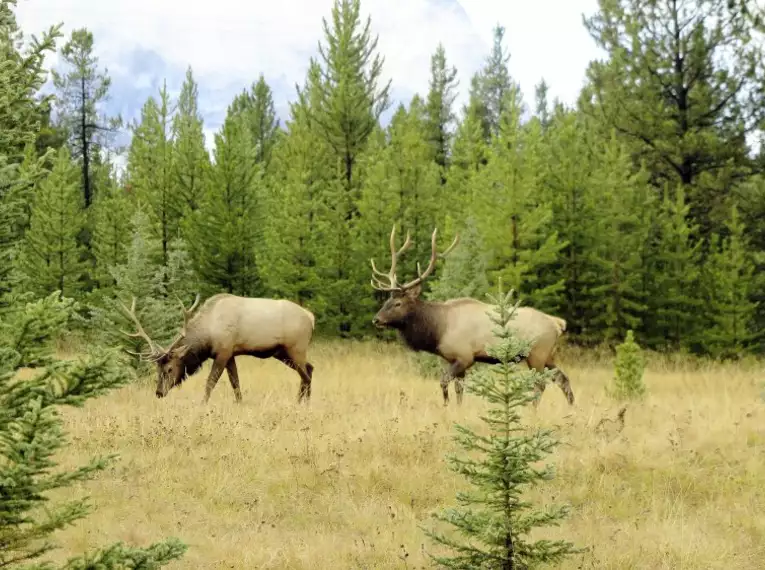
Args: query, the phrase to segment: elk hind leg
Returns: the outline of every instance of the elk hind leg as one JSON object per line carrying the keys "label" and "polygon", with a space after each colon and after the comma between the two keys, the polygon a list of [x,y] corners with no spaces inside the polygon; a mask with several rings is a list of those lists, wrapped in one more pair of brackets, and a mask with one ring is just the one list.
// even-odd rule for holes
{"label": "elk hind leg", "polygon": [[443,372],[440,383],[441,385],[444,403],[444,407],[448,405],[449,400],[448,387],[449,383],[453,378],[455,381],[455,392],[458,405],[462,404],[464,385],[464,378],[468,366],[459,360],[453,360],[450,364]]}
{"label": "elk hind leg", "polygon": [[573,405],[575,401],[574,395],[570,385],[569,379],[566,373],[561,369],[551,360],[545,365],[550,369],[556,371],[553,380],[559,387],[563,393],[569,405]]}
{"label": "elk hind leg", "polygon": [[242,397],[240,389],[237,367],[236,368],[235,358],[232,356],[226,364],[226,368],[230,383],[234,391],[236,403],[242,402]]}
{"label": "elk hind leg", "polygon": [[293,369],[299,374],[301,381],[298,396],[298,402],[306,401],[306,403],[310,402],[312,377],[314,367],[306,358],[304,352],[293,348],[281,347],[274,355],[274,357]]}

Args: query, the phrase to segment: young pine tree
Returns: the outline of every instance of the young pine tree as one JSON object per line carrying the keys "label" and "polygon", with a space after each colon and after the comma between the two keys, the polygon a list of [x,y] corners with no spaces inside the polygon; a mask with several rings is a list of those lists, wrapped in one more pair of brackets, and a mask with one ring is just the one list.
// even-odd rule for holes
{"label": "young pine tree", "polygon": [[616,347],[615,375],[613,382],[613,389],[609,391],[616,399],[638,399],[642,398],[646,390],[643,380],[643,376],[645,364],[640,347],[635,341],[633,332],[630,328],[626,334],[625,341]]}
{"label": "young pine tree", "polygon": [[[188,547],[174,538],[141,549],[120,543],[94,550],[56,565],[44,562],[44,558],[55,546],[51,541],[52,535],[87,516],[92,509],[86,499],[69,497],[52,502],[48,493],[70,489],[76,483],[90,479],[109,465],[114,457],[95,458],[89,464],[60,471],[53,459],[65,449],[66,438],[58,408],[65,405],[80,407],[86,402],[125,384],[130,376],[109,351],[98,356],[72,361],[58,361],[52,358],[50,342],[44,348],[38,339],[30,336],[11,338],[5,330],[50,330],[52,321],[61,320],[59,313],[66,313],[70,307],[40,302],[28,306],[11,320],[0,321],[0,479],[0,567],[12,570],[26,568],[73,570],[96,568],[135,568],[156,569],[182,557]],[[37,370],[34,376],[20,381],[17,375],[25,360],[24,354],[37,354]]]}
{"label": "young pine tree", "polygon": [[79,294],[85,266],[81,260],[82,247],[78,242],[77,237],[85,224],[85,215],[82,209],[82,197],[79,191],[80,174],[66,147],[60,147],[52,171],[37,187],[32,208],[30,226],[23,239],[18,263],[26,289],[42,297],[58,289],[64,296],[74,297]]}
{"label": "young pine tree", "polygon": [[541,469],[535,466],[557,445],[550,430],[542,429],[534,431],[521,422],[521,409],[535,399],[534,388],[536,383],[549,381],[550,372],[540,373],[513,362],[518,354],[528,354],[530,344],[519,339],[509,326],[519,303],[511,304],[513,290],[504,295],[500,284],[498,297],[489,296],[497,311],[491,317],[497,326],[496,335],[500,341],[488,351],[501,361],[498,365],[475,371],[467,390],[485,400],[490,409],[480,417],[485,429],[482,433],[458,424],[456,442],[470,457],[449,456],[450,469],[466,478],[473,487],[471,491],[457,493],[459,506],[434,515],[435,519],[450,524],[464,539],[453,538],[434,530],[425,530],[426,534],[437,543],[453,551],[453,555],[430,555],[442,567],[457,569],[527,570],[541,563],[555,563],[578,551],[571,542],[560,540],[530,540],[528,536],[534,528],[555,525],[567,516],[567,507],[549,507],[544,511],[533,511],[533,505],[522,498],[525,490],[553,476],[551,466]]}

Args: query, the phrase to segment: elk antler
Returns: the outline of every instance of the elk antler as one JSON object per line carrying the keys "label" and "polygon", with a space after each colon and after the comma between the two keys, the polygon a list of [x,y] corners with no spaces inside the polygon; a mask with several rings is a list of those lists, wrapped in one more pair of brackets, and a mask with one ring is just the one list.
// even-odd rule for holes
{"label": "elk antler", "polygon": [[130,310],[120,301],[120,305],[125,312],[134,322],[138,331],[134,333],[128,333],[124,331],[120,330],[121,333],[132,338],[143,338],[147,343],[149,347],[149,353],[135,353],[131,351],[131,353],[147,360],[155,360],[167,351],[153,341],[145,331],[135,313],[136,300],[133,296]]}
{"label": "elk antler", "polygon": [[184,318],[184,322],[181,333],[182,337],[186,335],[186,329],[189,321],[200,300],[200,295],[197,293],[195,300],[191,307],[187,310],[181,299],[176,296],[176,298],[180,304],[182,313]]}
{"label": "elk antler", "polygon": [[380,272],[376,269],[373,259],[371,260],[373,271],[378,275],[389,278],[389,285],[385,285],[373,274],[372,286],[376,289],[382,291],[405,291],[419,285],[434,271],[436,259],[445,257],[457,244],[459,240],[459,234],[456,235],[451,245],[444,251],[440,254],[437,253],[436,245],[437,227],[433,232],[431,241],[432,251],[429,264],[424,273],[420,269],[420,263],[417,264],[418,278],[415,279],[402,285],[398,284],[395,272],[398,256],[411,245],[409,233],[407,233],[407,239],[404,245],[397,253],[395,250],[394,239],[395,227],[394,225],[390,241],[392,260],[391,269],[387,275]]}
{"label": "elk antler", "polygon": [[195,300],[191,307],[187,309],[180,298],[176,297],[180,305],[184,321],[180,332],[167,350],[168,352],[176,348],[181,341],[186,337],[188,324],[194,311],[199,303],[200,299],[200,295],[197,293]]}
{"label": "elk antler", "polygon": [[[373,278],[371,282],[373,288],[382,291],[391,291],[399,289],[396,276],[396,269],[398,257],[411,246],[412,242],[409,232],[407,232],[406,240],[400,249],[396,252],[395,241],[395,223],[390,234],[391,267],[387,274],[378,271],[375,265],[374,259],[370,259],[371,264],[373,271]],[[383,283],[377,276],[387,278],[388,284]]]}

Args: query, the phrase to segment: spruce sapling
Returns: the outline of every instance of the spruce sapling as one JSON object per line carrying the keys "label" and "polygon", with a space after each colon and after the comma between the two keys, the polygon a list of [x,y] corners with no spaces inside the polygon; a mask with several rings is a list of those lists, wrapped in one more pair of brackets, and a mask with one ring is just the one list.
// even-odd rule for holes
{"label": "spruce sapling", "polygon": [[571,542],[560,540],[529,540],[528,535],[534,527],[557,525],[569,513],[566,506],[550,506],[545,510],[534,511],[532,504],[521,498],[527,488],[554,477],[550,466],[540,469],[532,466],[553,450],[557,443],[547,429],[532,429],[522,424],[520,414],[522,408],[535,399],[534,385],[551,378],[552,372],[539,373],[515,362],[517,355],[527,355],[532,345],[519,339],[508,325],[515,314],[519,303],[511,304],[512,290],[505,296],[500,285],[498,297],[488,296],[499,313],[491,316],[499,328],[495,331],[500,341],[488,351],[500,360],[499,364],[477,370],[467,388],[489,404],[488,412],[480,417],[486,430],[482,433],[458,424],[456,442],[473,457],[447,457],[451,470],[464,476],[474,488],[457,494],[458,508],[451,508],[434,515],[435,519],[452,525],[466,539],[462,541],[425,529],[426,534],[437,543],[455,552],[453,556],[431,556],[440,566],[455,569],[495,569],[518,570],[531,568],[539,563],[555,563],[578,551]]}
{"label": "spruce sapling", "polygon": [[624,342],[616,347],[617,354],[615,364],[614,388],[611,395],[618,399],[640,399],[645,393],[646,389],[643,382],[644,362],[640,346],[635,342],[633,331],[628,329]]}

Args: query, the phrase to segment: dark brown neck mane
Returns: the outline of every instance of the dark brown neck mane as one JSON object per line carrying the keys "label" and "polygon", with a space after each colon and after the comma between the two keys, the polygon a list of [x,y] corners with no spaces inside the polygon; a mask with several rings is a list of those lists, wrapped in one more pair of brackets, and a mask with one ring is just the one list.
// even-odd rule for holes
{"label": "dark brown neck mane", "polygon": [[396,327],[406,344],[414,351],[421,351],[438,354],[437,350],[442,334],[442,315],[443,303],[424,301],[417,302],[414,310],[405,321]]}
{"label": "dark brown neck mane", "polygon": [[182,359],[181,365],[183,368],[183,373],[181,379],[182,382],[199,370],[205,361],[212,356],[212,349],[209,343],[199,338],[192,334],[186,337],[186,346],[189,347]]}

